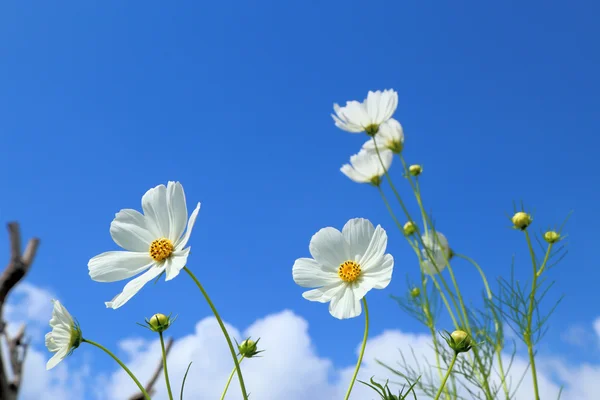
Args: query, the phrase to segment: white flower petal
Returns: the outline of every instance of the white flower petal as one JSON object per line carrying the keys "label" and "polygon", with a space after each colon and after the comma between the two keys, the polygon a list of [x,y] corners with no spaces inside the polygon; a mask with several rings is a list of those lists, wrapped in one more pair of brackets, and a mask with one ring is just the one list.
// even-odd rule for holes
{"label": "white flower petal", "polygon": [[378,154],[368,150],[362,149],[356,154],[350,157],[350,165],[347,164],[342,167],[341,171],[352,180],[359,183],[369,183],[375,178],[379,178],[384,175],[386,171],[390,168],[393,158],[393,153],[389,150],[382,149]]}
{"label": "white flower petal", "polygon": [[364,131],[366,126],[370,125],[370,119],[364,106],[359,101],[348,101],[345,107],[341,107],[337,104],[334,104],[334,110],[337,116],[332,115],[336,125],[341,129],[353,133],[359,133]]}
{"label": "white flower petal", "polygon": [[334,228],[330,227],[326,227],[318,231],[311,239],[309,246],[309,250],[314,259],[322,266],[324,270],[329,272],[337,270],[344,261],[351,260],[354,256],[350,254],[346,241],[341,232]]}
{"label": "white flower petal", "polygon": [[187,260],[191,247],[189,247],[183,250],[174,252],[165,262],[166,273],[166,277],[165,281],[169,281],[176,277],[185,266],[186,266]]}
{"label": "white flower petal", "polygon": [[61,361],[65,358],[68,353],[68,349],[64,350],[65,349],[61,349],[61,350],[55,353],[49,360],[46,365],[46,370],[49,370],[53,368]]}
{"label": "white flower petal", "polygon": [[148,227],[146,219],[142,214],[135,210],[131,209],[123,209],[117,213],[110,227],[110,233],[116,244],[126,250],[137,252],[147,252],[151,242],[157,238]]}
{"label": "white flower petal", "polygon": [[52,331],[45,335],[45,344],[49,351],[55,353],[53,357],[48,361],[46,367],[50,369],[56,366],[68,353],[71,349],[71,338],[73,334],[74,321],[69,313],[63,305],[58,301],[53,299],[53,309],[50,324]]}
{"label": "white flower petal", "polygon": [[159,265],[156,265],[143,274],[128,282],[121,293],[114,297],[110,302],[106,302],[106,307],[116,309],[122,306],[134,296],[147,283],[159,276],[165,269],[164,262]]}
{"label": "white flower petal", "polygon": [[431,253],[433,260],[428,259],[428,253],[423,249],[422,254],[424,262],[421,262],[421,267],[424,273],[430,275],[434,275],[441,272],[446,268],[447,264],[443,252],[439,250],[435,250],[431,251]]}
{"label": "white flower petal", "polygon": [[142,207],[149,226],[157,238],[162,237],[168,237],[170,229],[169,213],[167,203],[167,188],[161,184],[147,191],[142,198]]}
{"label": "white flower petal", "polygon": [[190,216],[187,226],[186,232],[175,245],[176,250],[180,250],[184,248],[189,240],[193,228],[198,214],[201,206],[198,202],[196,207]]}
{"label": "white flower petal", "polygon": [[360,291],[357,296],[361,299],[366,293],[372,289],[383,289],[387,287],[391,281],[394,263],[393,257],[389,254],[385,254],[381,263],[380,262],[374,267],[366,271],[361,274],[362,280],[360,284]]}
{"label": "white flower petal", "polygon": [[[387,149],[390,149],[390,145],[397,143],[404,144],[404,135],[402,125],[396,120],[392,118],[380,125],[378,133],[372,138],[363,144],[363,148],[372,152],[380,151]],[[377,150],[376,148],[375,143],[377,146]]]}
{"label": "white flower petal", "polygon": [[60,348],[54,341],[52,337],[52,332],[48,332],[45,336],[45,346],[47,347],[50,352],[55,352],[59,350]]}
{"label": "white flower petal", "polygon": [[368,247],[360,259],[361,260],[357,260],[361,266],[363,272],[365,272],[372,268],[377,266],[377,264],[381,262],[381,259],[385,253],[387,245],[387,235],[385,231],[379,224],[375,229]]}
{"label": "white flower petal", "polygon": [[302,287],[319,287],[341,282],[340,278],[335,273],[330,270],[328,271],[324,270],[322,266],[314,260],[309,258],[300,258],[295,261],[292,269],[292,273],[295,283]]}
{"label": "white flower petal", "polygon": [[187,209],[185,195],[182,185],[178,182],[173,182],[169,181],[167,187],[167,205],[170,223],[169,224],[170,229],[168,238],[175,244],[181,237],[185,229],[187,218]]}
{"label": "white flower petal", "polygon": [[344,164],[340,169],[340,171],[350,179],[355,182],[358,183],[369,183],[370,181],[369,177],[365,176],[355,169],[349,164]]}
{"label": "white flower petal", "polygon": [[361,315],[362,309],[360,299],[356,298],[354,291],[350,285],[344,284],[341,290],[339,290],[331,300],[329,307],[330,314],[336,318],[341,319],[346,319],[355,317]]}
{"label": "white flower petal", "polygon": [[422,236],[423,243],[426,248],[421,250],[422,256],[424,261],[420,263],[423,272],[429,275],[433,275],[441,272],[447,267],[447,259],[450,255],[450,247],[447,238],[442,233],[438,232],[433,233],[429,232],[428,234]]}
{"label": "white flower petal", "polygon": [[376,229],[369,220],[362,218],[355,218],[348,221],[344,226],[342,230],[342,233],[355,257],[357,255],[361,256],[365,254],[370,244]]}
{"label": "white flower petal", "polygon": [[345,285],[343,281],[339,280],[337,282],[318,288],[312,290],[306,291],[301,295],[308,300],[322,303],[326,303],[330,301],[339,292],[344,289]]}
{"label": "white flower petal", "polygon": [[138,252],[111,251],[103,253],[92,258],[88,263],[89,274],[92,279],[99,282],[113,282],[129,278],[134,276],[149,268],[155,261],[150,257],[149,252],[142,253]]}

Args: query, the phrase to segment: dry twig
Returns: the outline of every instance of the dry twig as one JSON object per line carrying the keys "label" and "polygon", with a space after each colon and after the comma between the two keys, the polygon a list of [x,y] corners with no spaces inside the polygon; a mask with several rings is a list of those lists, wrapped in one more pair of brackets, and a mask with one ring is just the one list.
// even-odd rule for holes
{"label": "dry twig", "polygon": [[10,338],[6,329],[6,324],[3,311],[6,300],[12,289],[23,279],[30,269],[36,254],[40,241],[37,237],[30,239],[23,253],[21,253],[21,240],[19,226],[18,222],[9,222],[8,226],[11,256],[7,266],[0,277],[0,334],[5,336],[8,347],[10,367],[12,377],[10,378],[8,374],[9,370],[2,356],[2,348],[0,345],[0,400],[16,400],[20,389],[24,362],[28,347],[28,343],[24,340],[25,332],[25,325],[21,326],[13,338]]}

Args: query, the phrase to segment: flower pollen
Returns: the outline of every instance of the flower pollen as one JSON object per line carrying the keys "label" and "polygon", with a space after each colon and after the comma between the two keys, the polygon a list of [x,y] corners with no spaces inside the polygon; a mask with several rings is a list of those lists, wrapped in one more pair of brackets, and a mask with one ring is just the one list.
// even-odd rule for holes
{"label": "flower pollen", "polygon": [[152,258],[156,261],[161,261],[167,258],[173,253],[174,247],[172,243],[169,239],[165,238],[160,238],[153,241],[150,245],[149,253]]}
{"label": "flower pollen", "polygon": [[353,282],[359,277],[361,273],[361,269],[359,264],[358,264],[353,261],[346,261],[341,264],[338,270],[338,275],[343,281],[348,282]]}

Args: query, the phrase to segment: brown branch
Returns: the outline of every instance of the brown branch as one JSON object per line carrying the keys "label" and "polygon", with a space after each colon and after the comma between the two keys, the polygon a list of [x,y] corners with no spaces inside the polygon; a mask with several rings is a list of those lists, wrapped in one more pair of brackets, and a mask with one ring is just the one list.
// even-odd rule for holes
{"label": "brown branch", "polygon": [[[21,382],[23,365],[28,344],[24,340],[26,325],[22,324],[17,333],[12,339],[7,338],[9,350],[10,361],[13,373],[13,379],[10,385],[18,390]],[[18,350],[22,349],[21,352]]]}
{"label": "brown branch", "polygon": [[[153,375],[152,375],[150,379],[145,387],[147,393],[152,396],[155,392],[154,386],[160,375],[162,371],[163,367],[163,362],[162,357],[158,364]],[[168,340],[165,351],[167,357],[174,342],[174,340],[171,336]],[[143,393],[137,393],[129,398],[129,400],[145,400]]]}
{"label": "brown branch", "polygon": [[0,307],[2,307],[9,293],[18,282],[26,275],[30,268],[40,242],[39,238],[32,238],[28,243],[24,257],[21,256],[20,244],[21,244],[19,224],[16,222],[10,222],[8,225],[9,234],[11,245],[11,258],[6,268],[0,278]]}
{"label": "brown branch", "polygon": [[[21,326],[14,338],[10,339],[5,329],[6,325],[3,315],[3,311],[6,300],[12,289],[23,279],[30,269],[38,248],[40,241],[37,237],[29,240],[24,254],[21,253],[21,239],[19,225],[17,222],[9,222],[8,226],[11,256],[7,266],[0,277],[0,334],[4,334],[8,342],[10,363],[13,375],[13,379],[9,382],[7,371],[7,367],[4,363],[2,355],[2,350],[0,346],[0,399],[5,400],[16,400],[21,383],[23,365],[28,345],[23,340],[25,332],[25,325]],[[21,353],[18,349],[22,349]]]}

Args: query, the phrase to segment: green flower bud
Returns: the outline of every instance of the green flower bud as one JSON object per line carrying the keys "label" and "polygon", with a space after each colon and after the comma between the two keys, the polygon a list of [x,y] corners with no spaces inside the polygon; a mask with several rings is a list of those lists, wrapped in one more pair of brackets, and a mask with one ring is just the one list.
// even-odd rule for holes
{"label": "green flower bud", "polygon": [[420,294],[420,289],[418,287],[414,287],[410,292],[411,297],[414,298],[418,297]]}
{"label": "green flower bud", "polygon": [[403,231],[406,236],[409,236],[415,233],[416,231],[416,225],[412,222],[408,221],[410,222],[405,223],[403,227]]}
{"label": "green flower bud", "polygon": [[157,333],[161,333],[168,329],[174,320],[171,320],[170,317],[160,313],[158,313],[146,320],[147,328]]}
{"label": "green flower bud", "polygon": [[554,231],[549,231],[544,234],[544,240],[549,243],[552,244],[556,243],[557,242],[561,239],[560,234]]}
{"label": "green flower bud", "polygon": [[446,340],[448,344],[456,353],[466,352],[470,350],[472,346],[472,341],[468,333],[464,331],[459,329],[452,332]]}
{"label": "green flower bud", "polygon": [[525,230],[531,223],[533,219],[530,215],[524,212],[519,212],[515,213],[511,220],[515,228],[521,230]]}
{"label": "green flower bud", "polygon": [[414,176],[414,177],[418,176],[422,173],[423,169],[421,165],[418,165],[417,164],[409,166],[409,171],[410,175]]}
{"label": "green flower bud", "polygon": [[256,341],[250,340],[250,337],[237,346],[240,354],[246,358],[251,358],[262,352],[263,351],[257,351],[257,345],[260,339],[260,338]]}

